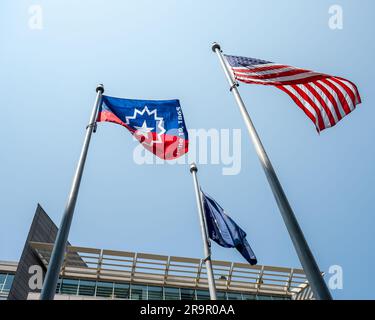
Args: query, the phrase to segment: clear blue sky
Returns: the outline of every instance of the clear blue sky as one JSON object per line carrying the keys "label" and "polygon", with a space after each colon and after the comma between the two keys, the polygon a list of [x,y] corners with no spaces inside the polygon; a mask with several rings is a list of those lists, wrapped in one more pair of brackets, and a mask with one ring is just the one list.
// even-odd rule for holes
{"label": "clear blue sky", "polygon": [[[55,222],[59,224],[82,143],[84,132],[95,96],[95,84],[104,83],[107,95],[145,99],[180,99],[188,128],[242,128],[242,169],[239,175],[223,177],[221,165],[201,165],[199,175],[201,184],[246,231],[260,264],[295,267],[300,265],[261,167],[247,136],[243,123],[218,62],[210,47],[213,41],[219,41],[226,53],[249,56],[347,77],[358,85],[364,103],[337,126],[318,135],[312,123],[286,95],[275,88],[241,85],[240,91],[308,240],[322,270],[327,271],[330,265],[341,265],[344,272],[344,289],[332,292],[335,298],[374,298],[374,189],[375,180],[374,123],[374,46],[373,39],[375,3],[371,0],[351,1],[276,1],[72,1],[7,1],[0,3],[1,68],[0,183],[0,259],[18,260],[37,204],[41,204]],[[132,153],[136,144],[123,127],[102,123],[93,138],[69,240],[75,245],[142,252],[201,257],[202,251],[192,181],[187,167],[179,165],[138,166],[134,163]],[[328,26],[328,8],[333,4],[341,4],[344,10],[344,29],[333,31]],[[40,4],[43,10],[43,30],[32,30],[28,26],[30,4]],[[243,261],[237,251],[214,246],[213,258]]]}

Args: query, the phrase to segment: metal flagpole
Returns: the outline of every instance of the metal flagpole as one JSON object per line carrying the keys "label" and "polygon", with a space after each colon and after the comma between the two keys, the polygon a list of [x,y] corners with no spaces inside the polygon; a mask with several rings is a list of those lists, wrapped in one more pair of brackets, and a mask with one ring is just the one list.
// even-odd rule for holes
{"label": "metal flagpole", "polygon": [[302,266],[312,289],[315,297],[320,300],[332,300],[329,290],[322,276],[318,266],[304,236],[286,196],[270,161],[244,104],[237,87],[238,85],[234,78],[232,73],[225,61],[219,44],[213,42],[212,49],[217,55],[230,86],[230,90],[234,96],[244,120],[250,136],[267,178],[275,198],[284,221],[296,251]]}
{"label": "metal flagpole", "polygon": [[92,132],[95,131],[97,111],[100,104],[102,95],[104,91],[104,87],[101,83],[96,89],[97,94],[93,109],[90,117],[90,121],[86,129],[86,133],[81,153],[72,184],[70,192],[65,209],[52,252],[40,297],[41,300],[53,300],[55,293],[60,271],[64,257],[70,228],[73,216],[82,176],[86,159],[91,138]]}
{"label": "metal flagpole", "polygon": [[201,190],[200,189],[198,181],[197,174],[198,169],[195,163],[190,165],[190,171],[193,177],[195,191],[198,210],[201,230],[202,237],[204,248],[205,259],[204,259],[206,266],[208,281],[209,291],[211,300],[217,300],[215,283],[213,271],[212,267],[211,256],[210,242],[208,236],[207,225],[205,216]]}

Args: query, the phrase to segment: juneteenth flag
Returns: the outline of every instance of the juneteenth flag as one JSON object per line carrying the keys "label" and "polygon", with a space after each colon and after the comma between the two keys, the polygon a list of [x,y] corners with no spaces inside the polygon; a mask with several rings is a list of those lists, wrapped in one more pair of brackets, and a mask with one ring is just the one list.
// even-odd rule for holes
{"label": "juneteenth flag", "polygon": [[327,128],[335,126],[339,121],[353,111],[357,105],[361,103],[361,98],[356,85],[347,79],[309,70],[252,58],[228,55],[224,55],[236,79],[242,82],[250,84],[270,85],[274,86],[288,94],[292,99],[304,112],[311,120],[315,125],[319,132]]}
{"label": "juneteenth flag", "polygon": [[145,148],[159,157],[166,160],[171,160],[179,157],[188,152],[188,134],[179,100],[138,100],[117,98],[103,95],[101,105],[98,112],[97,122],[101,122],[105,121],[119,124],[127,128],[131,133]]}

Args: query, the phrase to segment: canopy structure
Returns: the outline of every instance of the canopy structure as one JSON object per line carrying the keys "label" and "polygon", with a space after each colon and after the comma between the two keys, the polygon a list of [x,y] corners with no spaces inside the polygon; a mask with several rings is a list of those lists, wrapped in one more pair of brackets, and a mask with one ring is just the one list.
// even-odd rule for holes
{"label": "canopy structure", "polygon": [[[121,251],[72,246],[68,245],[60,276],[64,278],[73,278],[103,281],[125,282],[136,284],[204,289],[208,289],[207,273],[203,259]],[[257,265],[253,266],[243,263],[213,260],[212,262],[216,286],[217,290],[232,292],[289,297],[293,299],[313,299],[310,288],[303,270],[299,269]],[[48,267],[53,245],[48,243],[31,242],[30,245],[45,266]]]}

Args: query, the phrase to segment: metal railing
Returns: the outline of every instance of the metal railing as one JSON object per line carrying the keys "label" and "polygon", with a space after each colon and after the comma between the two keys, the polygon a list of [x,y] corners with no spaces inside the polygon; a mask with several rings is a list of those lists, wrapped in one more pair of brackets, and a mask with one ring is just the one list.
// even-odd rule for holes
{"label": "metal railing", "polygon": [[[73,278],[145,284],[153,285],[182,287],[200,289],[208,289],[208,283],[205,265],[202,259],[129,252],[80,247],[68,246],[61,271],[61,277],[69,277]],[[243,263],[236,263],[214,260],[212,262],[217,290],[266,295],[274,295],[303,298],[311,298],[310,294],[302,295],[309,287],[305,274],[302,269],[297,269],[257,265],[253,266]],[[30,244],[47,268],[49,261],[53,244],[32,242]]]}

